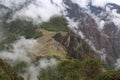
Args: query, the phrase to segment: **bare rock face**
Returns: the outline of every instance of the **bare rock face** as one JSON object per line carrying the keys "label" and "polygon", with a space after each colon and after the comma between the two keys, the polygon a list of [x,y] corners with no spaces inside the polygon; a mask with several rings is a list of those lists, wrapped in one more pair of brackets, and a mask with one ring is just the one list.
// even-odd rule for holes
{"label": "bare rock face", "polygon": [[97,57],[97,56],[93,50],[91,48],[85,41],[86,40],[81,39],[78,35],[75,35],[75,34],[71,32],[70,34],[70,38],[69,45],[67,49],[68,49],[68,52],[67,52],[70,57],[76,58],[81,60],[88,56],[93,57]]}
{"label": "bare rock face", "polygon": [[[68,54],[71,56],[79,58],[87,54],[88,53],[90,53],[89,50],[91,48],[85,47],[87,45],[83,43],[85,42],[87,43],[86,39],[90,41],[97,51],[101,51],[104,54],[106,54],[106,61],[110,62],[108,63],[113,63],[117,60],[116,59],[120,58],[120,32],[118,28],[115,24],[114,22],[110,21],[107,19],[109,16],[104,16],[100,17],[102,16],[99,17],[105,21],[105,23],[102,30],[99,29],[99,26],[96,21],[95,18],[93,18],[91,14],[90,14],[84,9],[80,7],[76,4],[69,0],[65,0],[64,3],[69,7],[66,10],[68,14],[67,17],[70,17],[68,18],[75,20],[73,21],[78,23],[77,28],[73,26],[73,28],[71,29],[75,30],[75,34],[72,34],[69,46]],[[97,16],[98,14],[102,12],[106,13],[105,10],[106,9],[98,8],[97,8],[93,6],[89,5],[91,10],[92,13],[93,11],[93,14]],[[110,9],[116,8],[117,10],[118,8],[118,13],[120,8],[120,7],[112,4],[107,4],[106,7],[109,5],[113,6],[114,7]],[[84,38],[85,39],[78,38],[78,36],[75,36],[76,34],[79,35],[79,31],[80,32],[83,34]],[[81,49],[80,46],[82,47],[82,50],[79,49]],[[90,47],[92,46],[90,45],[89,45]],[[80,52],[81,54],[81,55],[79,54]]]}

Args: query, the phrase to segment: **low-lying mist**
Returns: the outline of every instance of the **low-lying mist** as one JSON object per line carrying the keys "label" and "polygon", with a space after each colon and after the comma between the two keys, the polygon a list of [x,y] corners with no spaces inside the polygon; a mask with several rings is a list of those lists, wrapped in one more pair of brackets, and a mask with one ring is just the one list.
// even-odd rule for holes
{"label": "low-lying mist", "polygon": [[37,58],[40,56],[36,56],[39,54],[35,48],[35,46],[37,43],[38,42],[34,39],[25,39],[24,37],[20,37],[22,38],[16,41],[16,42],[11,44],[12,48],[6,51],[1,51],[0,54],[0,58],[1,58],[9,63],[22,77],[24,77],[25,80],[38,80],[38,78],[36,77],[38,77],[40,73],[39,73],[41,69],[46,69],[44,68],[55,66],[57,64],[57,60],[54,58],[48,58],[50,59],[44,58]]}

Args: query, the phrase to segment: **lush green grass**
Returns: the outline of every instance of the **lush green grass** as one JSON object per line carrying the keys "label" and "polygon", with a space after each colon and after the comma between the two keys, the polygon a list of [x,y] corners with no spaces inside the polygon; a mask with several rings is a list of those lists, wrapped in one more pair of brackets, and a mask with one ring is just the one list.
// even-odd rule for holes
{"label": "lush green grass", "polygon": [[65,18],[61,17],[55,17],[51,18],[49,22],[44,22],[40,25],[41,27],[42,28],[46,30],[58,32],[59,31],[63,31],[67,32],[68,31],[67,24]]}
{"label": "lush green grass", "polygon": [[60,53],[64,51],[58,51],[54,48],[50,47],[49,50],[50,55],[53,57],[63,59],[67,56],[64,54],[62,54]]}

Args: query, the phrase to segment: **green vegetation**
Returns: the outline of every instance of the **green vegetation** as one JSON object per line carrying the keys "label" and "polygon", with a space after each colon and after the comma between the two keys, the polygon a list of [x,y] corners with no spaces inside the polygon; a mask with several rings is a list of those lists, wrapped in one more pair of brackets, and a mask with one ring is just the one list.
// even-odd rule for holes
{"label": "green vegetation", "polygon": [[120,80],[120,70],[114,71],[109,70],[108,66],[107,65],[107,64],[100,60],[95,58],[91,58],[89,57],[87,58],[82,61],[81,61],[74,59],[70,59],[59,62],[56,66],[52,67],[48,67],[47,69],[43,69],[40,71],[39,80]]}
{"label": "green vegetation", "polygon": [[[43,69],[40,70],[40,73],[38,77],[38,80],[120,80],[120,70],[114,71],[109,70],[106,64],[102,61],[98,59],[94,58],[91,58],[89,57],[87,58],[82,61],[80,61],[76,59],[68,59],[61,61],[55,66],[53,66]],[[5,63],[1,60],[0,61],[0,80],[23,80],[23,78],[22,78],[16,74],[14,70],[7,64]],[[17,71],[21,73],[21,70],[23,74],[25,69],[24,68],[28,65],[24,62],[20,62],[13,68],[18,70]],[[18,68],[15,68],[16,67]]]}
{"label": "green vegetation", "polygon": [[15,37],[20,36],[24,36],[26,38],[37,38],[43,35],[41,34],[43,33],[37,32],[38,27],[37,26],[32,23],[34,22],[22,20],[16,20],[14,21],[13,21],[5,26],[8,32],[7,32],[9,36],[14,36]]}
{"label": "green vegetation", "polygon": [[44,70],[40,71],[39,80],[92,80],[94,79],[99,75],[103,73],[102,70],[103,69],[107,69],[106,64],[100,60],[99,59],[91,58],[86,58],[85,60],[81,61],[77,60],[73,60],[71,59],[62,61],[59,63],[58,63],[56,67],[49,67],[46,69],[42,69]]}
{"label": "green vegetation", "polygon": [[80,73],[84,76],[82,77],[88,77],[88,79],[92,80],[97,76],[103,73],[102,68],[104,70],[108,70],[108,68],[107,64],[106,64],[102,61],[98,59],[94,58],[91,58],[90,57],[86,58],[86,59],[82,61],[81,72],[83,73]]}
{"label": "green vegetation", "polygon": [[[40,74],[38,78],[40,79],[38,80],[78,80],[78,77],[80,76],[78,76],[80,74],[78,72],[80,71],[78,71],[80,64],[79,62],[75,60],[76,61],[69,60],[65,60],[67,61],[63,61],[59,63],[56,67],[48,67],[47,69],[43,69],[41,72],[40,70]],[[77,74],[78,74],[77,76],[76,73]]]}
{"label": "green vegetation", "polygon": [[63,38],[64,37],[60,34],[62,33],[58,33],[54,36],[53,37],[56,41],[61,42]]}
{"label": "green vegetation", "polygon": [[4,61],[0,59],[0,80],[22,80],[24,79],[19,76],[18,75],[11,67],[12,66],[10,66],[4,62],[2,62]]}
{"label": "green vegetation", "polygon": [[[33,24],[33,22],[22,20],[17,20],[13,21],[9,23],[8,22],[5,26],[4,24],[5,31],[6,29],[6,33],[5,36],[6,34],[6,39],[1,42],[0,45],[0,50],[2,50],[9,47],[10,45],[8,44],[10,44],[17,40],[22,36],[23,36],[28,39],[29,38],[37,38],[42,36],[43,35],[42,32],[38,32],[38,30],[37,32],[38,26]],[[5,46],[6,45],[8,46]]]}
{"label": "green vegetation", "polygon": [[56,58],[65,58],[65,56],[64,56],[60,53],[61,52],[54,49],[55,48],[50,47],[49,50],[50,55]]}
{"label": "green vegetation", "polygon": [[116,70],[118,71],[108,71],[102,74],[98,77],[97,76],[96,80],[120,80],[120,70]]}
{"label": "green vegetation", "polygon": [[2,68],[0,68],[0,80],[7,80],[5,79],[10,80],[10,78]]}
{"label": "green vegetation", "polygon": [[13,67],[16,72],[21,73],[25,73],[26,71],[26,67],[28,66],[27,63],[22,61],[23,62],[20,62],[16,63]]}
{"label": "green vegetation", "polygon": [[44,22],[41,24],[41,28],[45,29],[45,30],[57,32],[62,31],[67,32],[68,31],[67,24],[65,18],[61,17],[54,17],[52,18],[51,18],[49,22]]}

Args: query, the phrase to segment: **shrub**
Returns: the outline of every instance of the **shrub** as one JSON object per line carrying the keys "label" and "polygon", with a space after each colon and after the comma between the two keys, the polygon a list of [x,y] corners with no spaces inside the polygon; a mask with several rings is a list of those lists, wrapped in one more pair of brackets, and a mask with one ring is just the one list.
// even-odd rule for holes
{"label": "shrub", "polygon": [[58,32],[59,31],[63,31],[67,32],[68,31],[67,24],[65,18],[61,17],[55,17],[51,18],[49,22],[44,22],[41,24],[41,28],[45,29],[45,30]]}
{"label": "shrub", "polygon": [[63,38],[64,37],[60,34],[62,33],[58,33],[54,36],[53,37],[56,41],[61,42]]}

